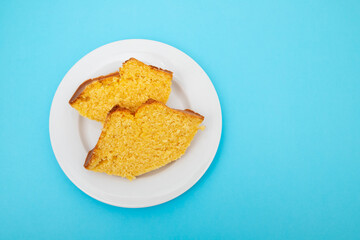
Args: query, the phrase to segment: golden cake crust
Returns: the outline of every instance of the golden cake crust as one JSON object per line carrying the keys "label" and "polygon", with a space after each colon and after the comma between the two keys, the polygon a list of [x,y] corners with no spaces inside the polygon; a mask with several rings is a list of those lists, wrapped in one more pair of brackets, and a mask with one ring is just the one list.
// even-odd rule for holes
{"label": "golden cake crust", "polygon": [[85,89],[87,85],[88,85],[96,81],[100,81],[107,78],[112,77],[116,77],[120,76],[118,71],[107,75],[96,77],[98,78],[89,79],[83,82],[77,89],[69,101],[69,103],[70,105],[74,103],[80,96]]}
{"label": "golden cake crust", "polygon": [[[166,73],[173,74],[173,72],[165,69],[162,69],[158,67],[151,65],[147,65],[150,67],[155,70],[157,70],[162,71]],[[134,60],[136,61],[140,61],[134,58],[131,58],[127,60],[122,64],[128,63],[126,62]]]}
{"label": "golden cake crust", "polygon": [[[167,108],[173,111],[175,111],[190,115],[196,117],[200,118],[200,119],[204,120],[204,116],[203,116],[200,114],[195,112],[195,111],[188,109],[183,110],[175,109],[171,108],[167,106],[161,102],[157,101],[153,99],[148,99],[147,101],[140,106],[138,110],[142,107],[144,107],[144,106],[157,102],[155,103],[159,103],[163,105]],[[136,114],[134,113],[133,113],[134,115]]]}

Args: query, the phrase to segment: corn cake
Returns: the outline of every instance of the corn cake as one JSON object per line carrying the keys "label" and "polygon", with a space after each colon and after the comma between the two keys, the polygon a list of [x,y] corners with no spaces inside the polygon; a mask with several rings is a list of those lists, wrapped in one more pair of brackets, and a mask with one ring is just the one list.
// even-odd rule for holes
{"label": "corn cake", "polygon": [[159,168],[181,157],[189,146],[193,138],[199,129],[203,127],[199,125],[205,120],[203,116],[190,110],[178,110],[170,108],[161,102],[151,99],[145,103],[134,113],[120,106],[115,106],[108,114],[100,137],[94,149],[89,152],[84,165],[86,169],[124,177],[131,180],[140,175]]}
{"label": "corn cake", "polygon": [[80,85],[68,103],[74,108],[83,116],[96,121],[104,122],[108,112],[116,105],[122,108],[125,108],[134,113],[138,107],[149,99],[154,99],[163,103],[166,103],[170,94],[171,90],[172,72],[148,65],[134,58],[131,58],[122,65],[118,72],[85,81],[84,83]]}

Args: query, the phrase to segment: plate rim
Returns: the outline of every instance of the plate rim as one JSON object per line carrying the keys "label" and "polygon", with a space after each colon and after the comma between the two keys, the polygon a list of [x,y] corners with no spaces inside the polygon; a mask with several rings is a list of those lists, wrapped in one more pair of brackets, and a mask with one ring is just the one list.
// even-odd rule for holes
{"label": "plate rim", "polygon": [[[214,85],[209,77],[202,67],[192,58],[187,54],[179,49],[168,44],[158,41],[147,39],[124,39],[105,44],[98,47],[92,50],[83,56],[73,64],[70,68],[66,73],[58,85],[52,99],[51,104],[49,118],[49,134],[51,146],[56,160],[63,172],[70,181],[78,188],[88,196],[106,204],[118,207],[129,208],[145,208],[159,205],[170,201],[176,198],[184,193],[194,186],[204,175],[212,163],[216,156],[218,152],[219,147],[222,136],[222,111],[219,96]],[[114,201],[107,199],[99,194],[100,195],[94,194],[88,188],[81,185],[78,179],[74,179],[71,173],[67,171],[62,162],[58,160],[58,157],[54,149],[54,143],[52,130],[52,112],[56,110],[54,110],[54,104],[55,98],[59,91],[60,86],[63,81],[69,72],[83,59],[89,55],[103,47],[121,42],[146,42],[158,44],[175,49],[188,57],[193,63],[199,67],[208,79],[215,92],[219,106],[219,115],[220,123],[219,136],[217,140],[216,149],[214,152],[214,156],[212,156],[211,161],[208,161],[201,170],[197,173],[195,177],[190,178],[187,182],[176,189],[172,191],[166,195],[162,196],[162,200],[155,200],[160,197],[158,196],[152,198],[154,199],[146,204],[134,204],[118,203]]]}

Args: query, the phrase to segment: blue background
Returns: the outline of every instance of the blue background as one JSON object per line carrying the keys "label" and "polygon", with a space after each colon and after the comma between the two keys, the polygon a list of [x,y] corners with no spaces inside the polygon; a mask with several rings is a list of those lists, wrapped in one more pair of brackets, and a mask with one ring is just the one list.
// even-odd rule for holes
{"label": "blue background", "polygon": [[[98,239],[121,238],[186,238],[207,239],[216,237],[226,239],[360,239],[360,1],[187,1],[183,2],[157,1],[3,1],[0,8],[0,105],[1,109],[0,154],[1,163],[0,178],[0,239],[21,238],[51,239],[80,238]],[[207,173],[193,188],[173,201],[154,207],[143,209],[124,209],[107,205],[90,198],[70,182],[60,168],[53,154],[49,138],[48,121],[51,102],[58,85],[68,70],[84,55],[96,48],[110,42],[133,38],[142,38],[160,41],[178,48],[188,54],[204,68],[218,91],[223,113],[223,134],[217,155]]]}

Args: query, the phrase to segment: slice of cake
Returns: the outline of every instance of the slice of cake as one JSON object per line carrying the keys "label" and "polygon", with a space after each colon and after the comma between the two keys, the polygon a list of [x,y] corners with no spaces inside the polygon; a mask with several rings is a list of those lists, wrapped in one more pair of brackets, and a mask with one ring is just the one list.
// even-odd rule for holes
{"label": "slice of cake", "polygon": [[89,170],[125,177],[131,180],[140,175],[161,167],[181,157],[189,146],[194,136],[201,127],[204,117],[190,110],[178,110],[172,109],[160,102],[151,99],[144,103],[135,113],[116,105],[108,114],[100,137],[94,149],[89,152],[84,165]]}
{"label": "slice of cake", "polygon": [[128,109],[133,113],[144,102],[151,98],[166,104],[171,91],[172,72],[142,63],[133,57],[125,62],[118,72],[85,81],[84,83],[80,85],[69,102],[71,106],[75,108],[84,117],[102,122],[105,121],[108,112],[116,105]]}

